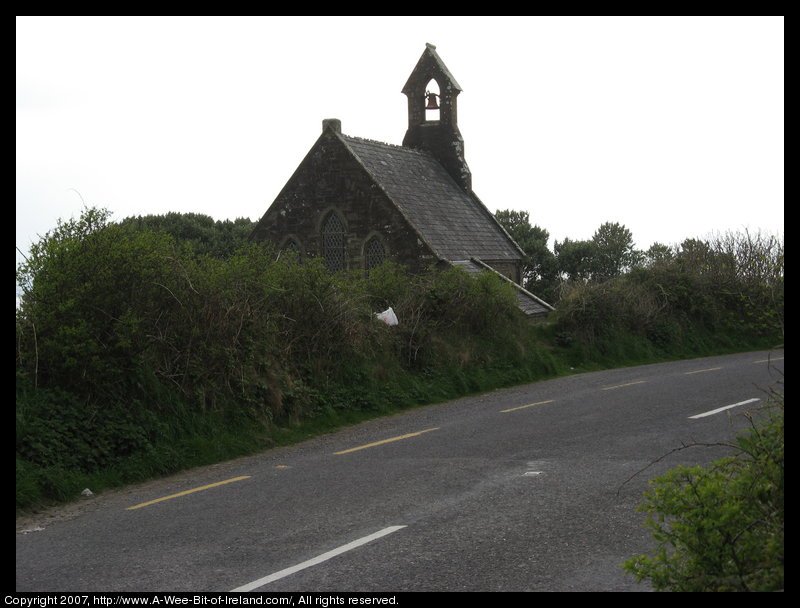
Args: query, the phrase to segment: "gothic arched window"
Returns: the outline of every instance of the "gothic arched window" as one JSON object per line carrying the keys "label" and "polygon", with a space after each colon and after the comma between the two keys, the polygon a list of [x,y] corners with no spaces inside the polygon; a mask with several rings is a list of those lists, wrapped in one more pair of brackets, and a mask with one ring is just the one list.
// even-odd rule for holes
{"label": "gothic arched window", "polygon": [[339,215],[335,212],[331,212],[326,218],[322,226],[322,254],[327,268],[331,271],[337,271],[346,269],[345,240],[345,233],[344,224]]}
{"label": "gothic arched window", "polygon": [[374,236],[368,240],[364,248],[364,257],[365,269],[368,271],[381,265],[386,258],[386,253],[385,248],[379,237]]}

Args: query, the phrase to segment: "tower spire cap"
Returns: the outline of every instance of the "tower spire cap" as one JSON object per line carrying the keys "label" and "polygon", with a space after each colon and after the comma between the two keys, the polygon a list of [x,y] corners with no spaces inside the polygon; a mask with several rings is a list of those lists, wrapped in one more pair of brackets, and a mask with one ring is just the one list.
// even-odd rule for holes
{"label": "tower spire cap", "polygon": [[402,93],[407,95],[414,92],[414,84],[415,80],[425,77],[426,82],[432,78],[436,78],[437,82],[442,86],[446,84],[450,87],[457,93],[462,91],[462,89],[443,62],[436,51],[436,46],[430,43],[426,43],[426,47],[421,56],[409,79],[403,88]]}

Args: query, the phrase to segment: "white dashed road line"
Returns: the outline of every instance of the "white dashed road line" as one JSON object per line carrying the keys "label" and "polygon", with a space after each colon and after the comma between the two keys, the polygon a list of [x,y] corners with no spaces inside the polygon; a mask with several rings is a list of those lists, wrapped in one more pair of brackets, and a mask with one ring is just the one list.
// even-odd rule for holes
{"label": "white dashed road line", "polygon": [[299,571],[324,562],[334,557],[406,527],[402,525],[385,528],[379,531],[351,542],[299,564],[274,573],[232,590],[234,592],[242,592],[251,591],[267,584],[295,573]]}
{"label": "white dashed road line", "polygon": [[712,415],[723,411],[729,409],[750,403],[755,402],[760,400],[757,398],[753,398],[747,400],[705,412],[695,415],[688,417],[691,419],[697,419]]}

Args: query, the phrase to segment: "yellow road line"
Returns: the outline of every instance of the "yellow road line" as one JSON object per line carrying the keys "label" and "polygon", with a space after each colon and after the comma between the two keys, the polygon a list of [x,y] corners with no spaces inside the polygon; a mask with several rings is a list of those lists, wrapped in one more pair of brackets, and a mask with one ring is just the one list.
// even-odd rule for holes
{"label": "yellow road line", "polygon": [[762,363],[776,361],[780,360],[784,360],[784,357],[773,357],[775,358],[765,359],[754,361],[754,363]]}
{"label": "yellow road line", "polygon": [[156,499],[133,506],[127,508],[126,510],[132,510],[141,508],[160,502],[183,496],[215,487],[250,478],[250,476],[241,476],[188,490]]}
{"label": "yellow road line", "polygon": [[717,368],[711,368],[698,370],[687,372],[685,372],[685,375],[688,375],[701,373],[713,371],[717,371],[723,368],[719,367],[715,367]]}
{"label": "yellow road line", "polygon": [[636,382],[632,382],[613,386],[605,387],[604,387],[600,390],[613,390],[618,388],[630,386],[639,384],[646,383],[646,381],[634,381]]}
{"label": "yellow road line", "polygon": [[553,402],[555,400],[547,400],[545,401],[538,402],[503,410],[501,410],[501,413],[506,413],[515,411],[536,406],[544,404]]}
{"label": "yellow road line", "polygon": [[369,448],[388,443],[421,435],[421,434],[440,429],[436,427],[404,435],[391,438],[360,446],[337,452],[333,454],[339,455],[348,453]]}

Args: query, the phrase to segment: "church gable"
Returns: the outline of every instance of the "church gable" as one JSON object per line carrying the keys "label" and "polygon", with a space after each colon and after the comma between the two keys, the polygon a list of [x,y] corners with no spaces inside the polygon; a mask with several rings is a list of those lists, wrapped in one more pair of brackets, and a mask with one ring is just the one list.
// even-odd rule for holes
{"label": "church gable", "polygon": [[403,263],[414,260],[413,270],[422,270],[436,261],[436,256],[355,156],[338,131],[338,121],[325,121],[323,132],[256,227],[250,239],[256,241],[270,241],[281,250],[292,250],[304,257],[322,257],[331,270],[369,268],[386,259]]}

